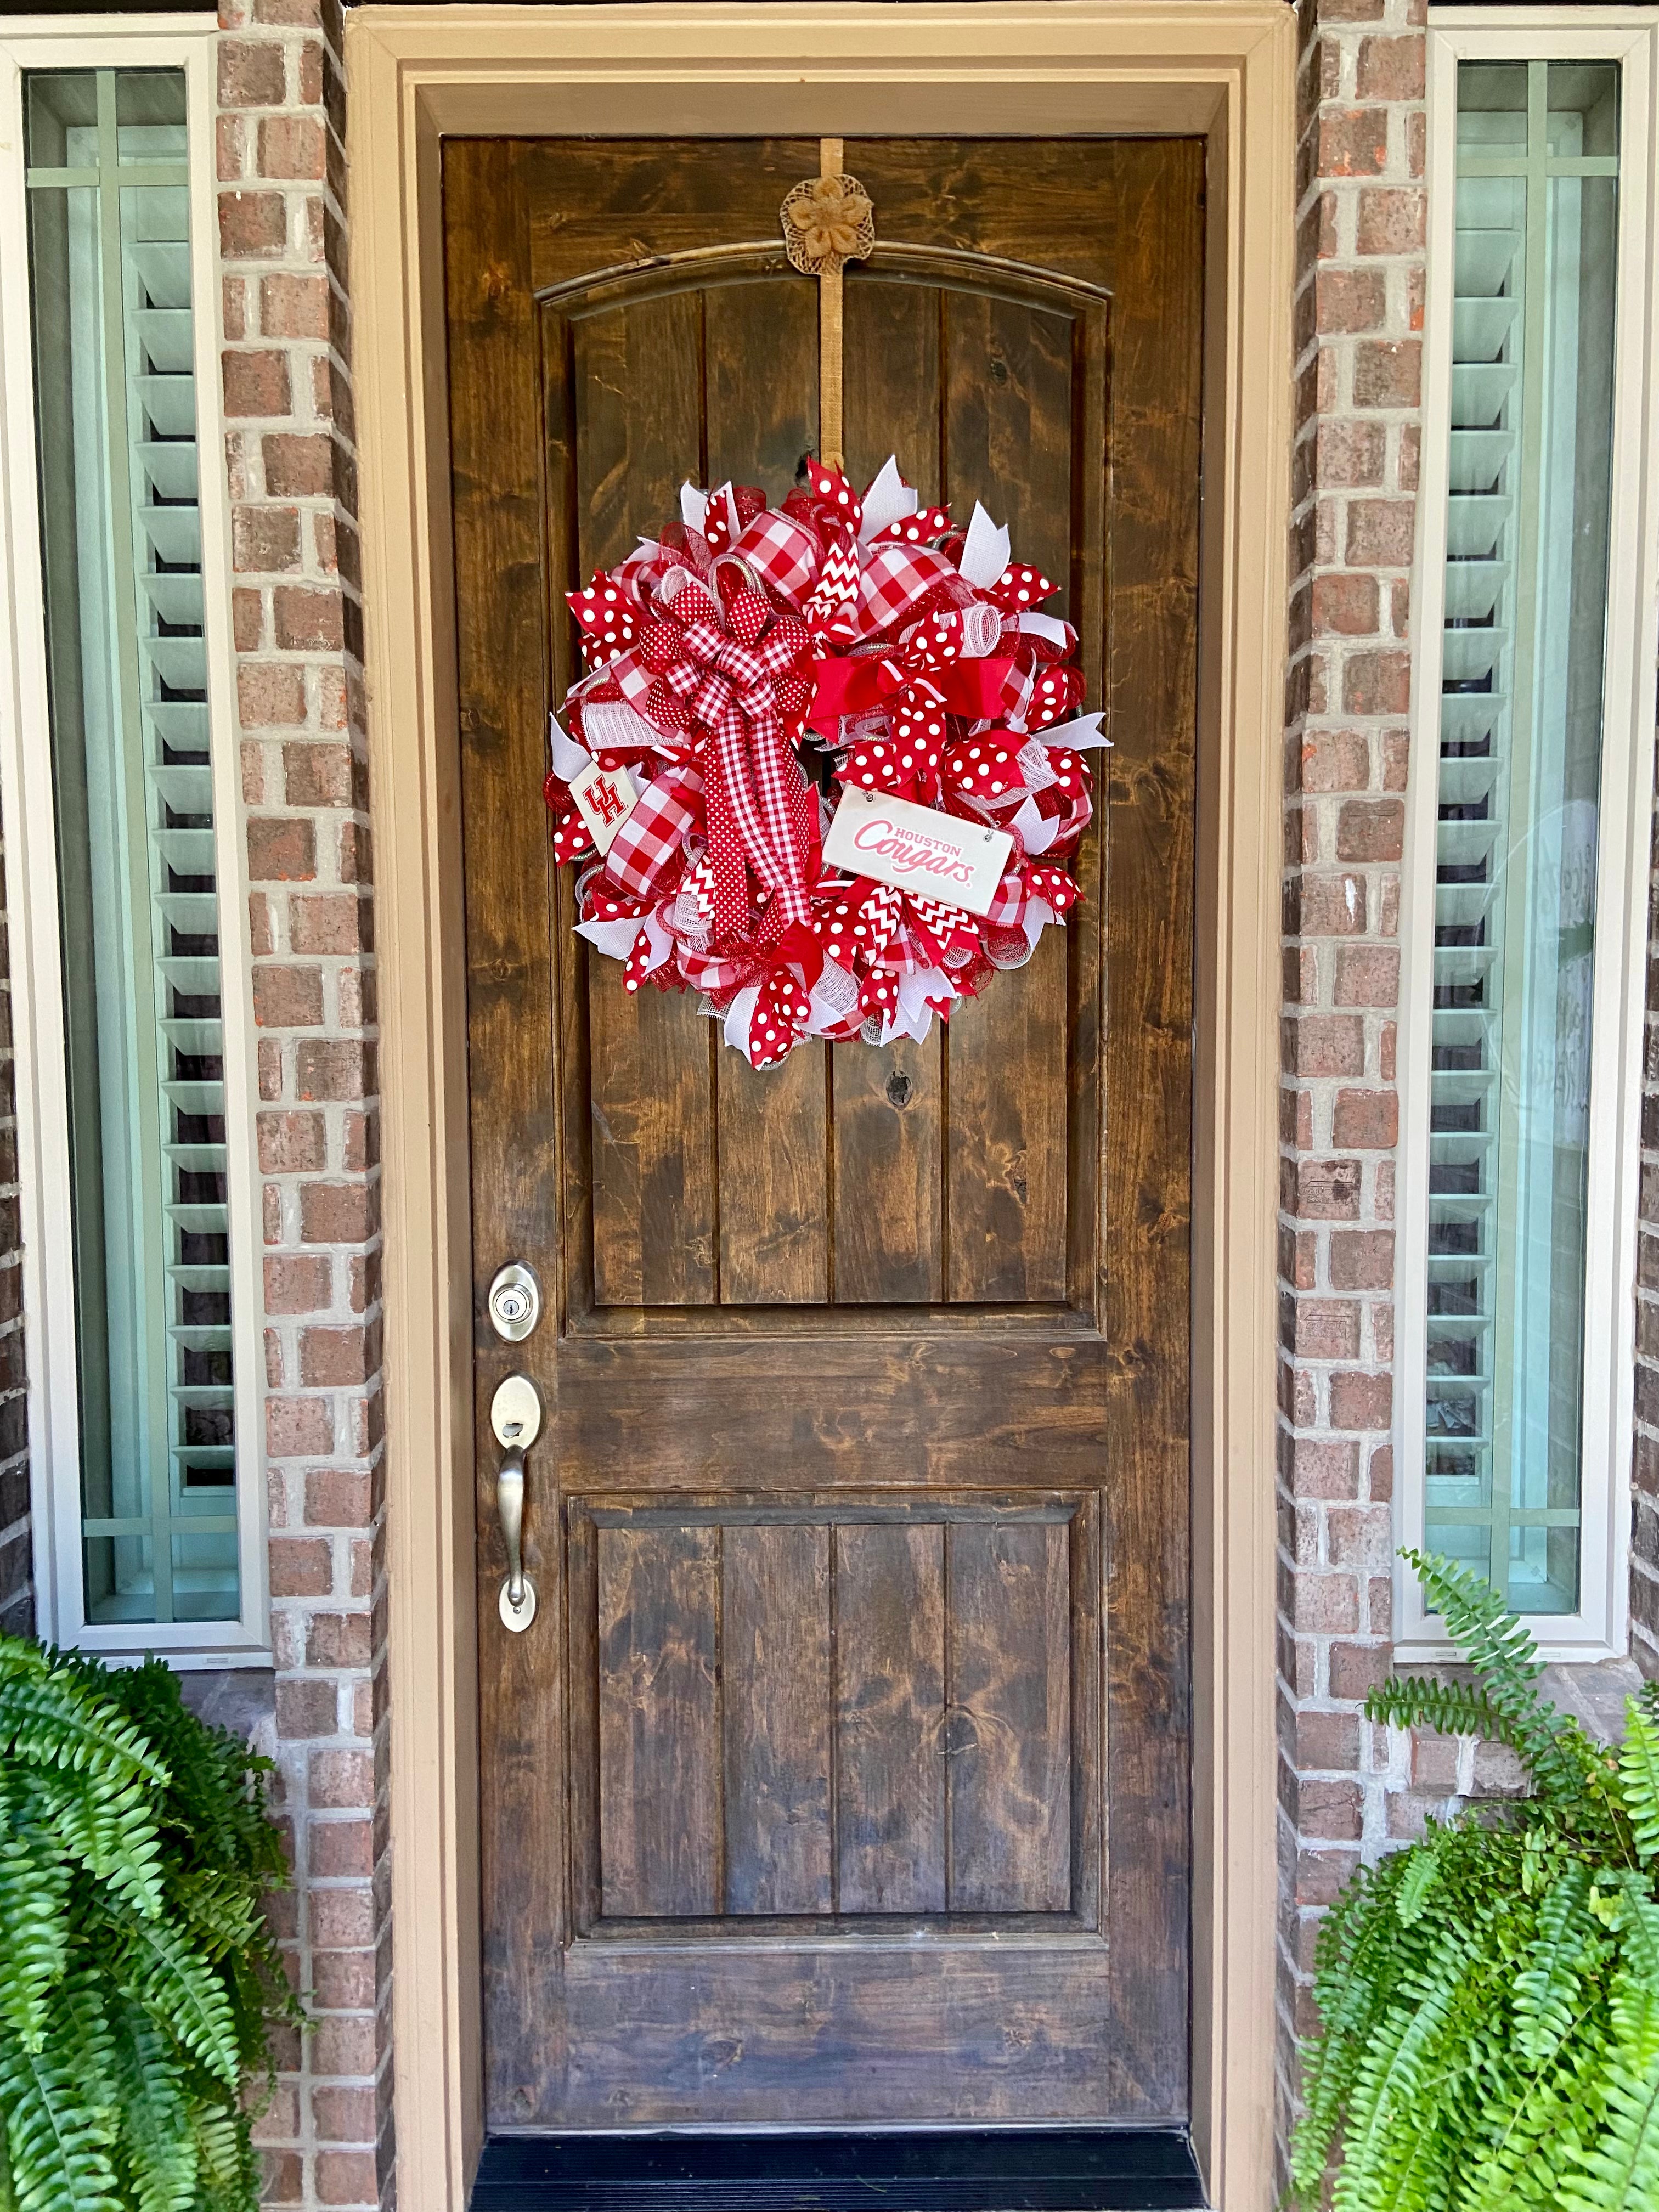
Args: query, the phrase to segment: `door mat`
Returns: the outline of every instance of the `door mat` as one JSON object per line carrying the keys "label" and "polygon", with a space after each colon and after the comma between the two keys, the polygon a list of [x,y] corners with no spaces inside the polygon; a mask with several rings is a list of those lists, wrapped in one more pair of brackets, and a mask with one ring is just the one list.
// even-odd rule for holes
{"label": "door mat", "polygon": [[471,2201],[471,2212],[1200,2212],[1206,2202],[1188,2132],[1172,2127],[816,2132],[580,2134],[491,2136],[486,2143]]}

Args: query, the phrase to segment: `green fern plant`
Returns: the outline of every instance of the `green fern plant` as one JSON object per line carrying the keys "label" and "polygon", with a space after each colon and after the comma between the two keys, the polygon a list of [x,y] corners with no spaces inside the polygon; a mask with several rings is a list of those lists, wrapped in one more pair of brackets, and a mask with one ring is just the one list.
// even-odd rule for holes
{"label": "green fern plant", "polygon": [[1315,1990],[1322,2028],[1304,2047],[1305,2107],[1293,2144],[1292,2177],[1300,2202],[1317,2203],[1334,2154],[1340,2158],[1329,2187],[1333,2212],[1659,2212],[1659,1695],[1652,1686],[1629,1700],[1623,1748],[1607,1748],[1541,1697],[1536,1648],[1488,1583],[1449,1560],[1405,1553],[1473,1669],[1475,1683],[1397,1677],[1374,1691],[1365,1710],[1373,1721],[1480,1736],[1509,1746],[1525,1766],[1532,1793],[1512,1805],[1475,1808],[1356,1875],[1326,1918],[1317,1950]]}
{"label": "green fern plant", "polygon": [[0,1636],[0,2212],[256,2212],[258,2177],[246,2083],[271,2071],[270,2028],[301,2017],[261,1906],[264,1895],[288,1878],[279,1838],[264,1810],[258,1778],[270,1765],[228,1733],[203,1724],[183,1705],[175,1677],[158,1661],[126,1670]]}

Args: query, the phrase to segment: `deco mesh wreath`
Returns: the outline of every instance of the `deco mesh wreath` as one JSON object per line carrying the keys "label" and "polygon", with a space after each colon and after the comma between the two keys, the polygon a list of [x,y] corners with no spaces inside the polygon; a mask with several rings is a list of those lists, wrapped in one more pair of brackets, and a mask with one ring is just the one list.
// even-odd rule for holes
{"label": "deco mesh wreath", "polygon": [[1008,558],[1008,536],[977,507],[965,532],[943,509],[922,507],[890,459],[860,500],[840,472],[813,460],[780,509],[748,486],[682,493],[682,517],[570,599],[590,665],[554,723],[547,796],[556,861],[578,865],[579,933],[624,964],[624,988],[694,990],[755,1067],[775,1066],[804,1038],[879,1042],[927,1034],[933,1019],[1028,958],[1043,927],[1065,916],[1080,893],[1065,866],[1091,817],[1091,779],[1082,755],[1101,743],[1098,714],[1081,716],[1076,630],[1040,611],[1054,584]]}

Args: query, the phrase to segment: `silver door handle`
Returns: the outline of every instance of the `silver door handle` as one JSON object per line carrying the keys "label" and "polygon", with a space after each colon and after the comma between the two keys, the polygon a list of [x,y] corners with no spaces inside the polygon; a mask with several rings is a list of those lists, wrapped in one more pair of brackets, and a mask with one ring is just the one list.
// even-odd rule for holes
{"label": "silver door handle", "polygon": [[523,1565],[523,1528],[526,1488],[526,1454],[541,1431],[543,1412],[539,1392],[530,1377],[518,1373],[503,1379],[491,1400],[491,1427],[501,1449],[495,1497],[507,1556],[507,1573],[500,1592],[499,1608],[503,1625],[516,1633],[528,1628],[535,1617],[538,1594]]}
{"label": "silver door handle", "polygon": [[522,1447],[514,1444],[504,1450],[496,1480],[496,1504],[507,1553],[508,1571],[506,1585],[507,1601],[515,1613],[523,1608],[526,1589],[521,1553],[525,1478],[525,1455]]}

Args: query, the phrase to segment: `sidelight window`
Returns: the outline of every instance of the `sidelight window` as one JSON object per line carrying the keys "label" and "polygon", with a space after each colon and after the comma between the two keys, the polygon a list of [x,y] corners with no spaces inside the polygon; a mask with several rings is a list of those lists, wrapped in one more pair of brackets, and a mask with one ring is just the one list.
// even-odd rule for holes
{"label": "sidelight window", "polygon": [[[1640,1018],[1628,950],[1640,944],[1653,714],[1651,585],[1641,477],[1645,196],[1641,160],[1647,88],[1645,46],[1615,55],[1486,30],[1432,33],[1430,352],[1410,842],[1407,865],[1403,1071],[1408,1099],[1401,1212],[1401,1390],[1407,1537],[1475,1568],[1563,1652],[1608,1647],[1620,1628],[1616,1492],[1628,1462],[1633,1066]],[[1415,1583],[1407,1591],[1406,1638],[1432,1641],[1435,1625],[1413,1616]]]}
{"label": "sidelight window", "polygon": [[[33,930],[39,1179],[32,1269],[41,1310],[28,1342],[38,1434],[51,1493],[44,1613],[57,1638],[109,1650],[234,1650],[263,1643],[257,1565],[256,1365],[246,1357],[253,1302],[240,1291],[252,1243],[241,1128],[249,1113],[233,730],[216,678],[225,652],[211,260],[199,252],[200,137],[189,64],[28,67],[13,78],[22,129],[21,210],[27,293],[6,303],[10,330],[25,307],[33,371],[38,637],[19,621],[20,729],[6,819],[9,852],[21,840]],[[38,653],[39,693],[28,699],[27,675]]]}

